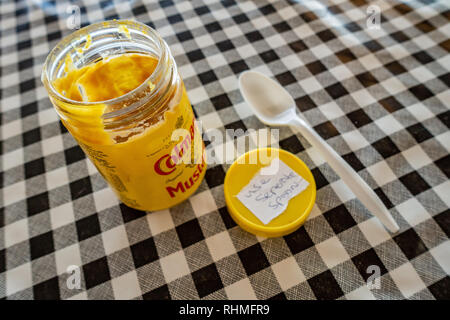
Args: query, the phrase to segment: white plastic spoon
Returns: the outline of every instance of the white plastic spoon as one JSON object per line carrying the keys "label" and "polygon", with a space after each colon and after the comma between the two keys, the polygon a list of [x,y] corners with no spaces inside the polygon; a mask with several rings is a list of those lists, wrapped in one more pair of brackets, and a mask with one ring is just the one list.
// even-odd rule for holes
{"label": "white plastic spoon", "polygon": [[355,195],[366,207],[370,212],[376,216],[389,231],[396,232],[400,229],[390,213],[376,194],[358,174],[351,168],[349,164],[338,155],[307,123],[296,114],[296,110],[295,103],[291,95],[275,81],[258,72],[250,71],[246,71],[240,75],[239,80],[240,90],[244,98],[260,121],[270,126],[294,126],[298,128],[300,132],[321,154],[327,162],[342,179]]}

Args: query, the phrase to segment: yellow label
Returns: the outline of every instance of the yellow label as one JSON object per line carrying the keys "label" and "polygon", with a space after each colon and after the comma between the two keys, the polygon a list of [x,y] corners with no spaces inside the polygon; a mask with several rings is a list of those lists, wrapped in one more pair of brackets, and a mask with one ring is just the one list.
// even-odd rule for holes
{"label": "yellow label", "polygon": [[88,156],[122,201],[127,205],[136,209],[152,211],[170,207],[188,198],[197,188],[203,179],[206,168],[204,145],[195,122],[195,118],[184,88],[180,103],[171,110],[165,111],[164,120],[152,127],[146,129],[143,133],[133,136],[124,142],[115,144],[99,145],[77,139],[81,147]]}

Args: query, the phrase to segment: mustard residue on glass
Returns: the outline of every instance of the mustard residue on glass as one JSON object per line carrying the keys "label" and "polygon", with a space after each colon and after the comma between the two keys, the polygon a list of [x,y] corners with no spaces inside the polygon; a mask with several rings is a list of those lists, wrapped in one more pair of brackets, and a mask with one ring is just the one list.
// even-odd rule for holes
{"label": "mustard residue on glass", "polygon": [[[66,70],[67,74],[64,77],[56,79],[53,83],[54,87],[59,93],[72,100],[87,102],[96,102],[108,100],[119,97],[135,89],[147,79],[152,73],[158,64],[158,60],[148,55],[134,54],[124,54],[117,56],[108,58],[84,67],[80,69],[75,69],[69,55],[66,58]],[[149,82],[150,88],[155,87]]]}
{"label": "mustard residue on glass", "polygon": [[92,39],[90,34],[88,34],[86,38],[86,42],[84,48],[82,49],[86,50],[90,47],[92,43]]}
{"label": "mustard residue on glass", "polygon": [[118,32],[124,33],[127,37],[128,38],[130,39],[131,38],[129,29],[125,26],[126,25],[121,24],[118,29],[120,31]]}

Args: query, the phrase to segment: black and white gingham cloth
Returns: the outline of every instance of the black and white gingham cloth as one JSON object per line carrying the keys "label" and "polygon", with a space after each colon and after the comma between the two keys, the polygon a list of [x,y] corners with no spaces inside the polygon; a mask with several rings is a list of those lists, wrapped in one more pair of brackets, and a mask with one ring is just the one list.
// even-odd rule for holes
{"label": "black and white gingham cloth", "polygon": [[[13,1],[0,2],[1,203],[0,216],[0,298],[15,299],[315,299],[450,299],[450,181],[450,72],[450,11],[447,1],[342,0],[256,1],[233,0],[175,1]],[[108,19],[132,18],[156,28],[168,43],[177,62],[197,117],[207,129],[258,129],[264,127],[251,113],[238,90],[237,77],[243,70],[257,70],[275,78],[293,95],[299,109],[319,134],[374,188],[402,228],[396,235],[389,234],[349,191],[340,179],[301,135],[289,128],[280,128],[281,147],[299,156],[313,171],[318,189],[316,205],[304,227],[283,238],[263,239],[242,231],[231,219],[224,203],[223,182],[228,165],[210,166],[198,191],[188,200],[172,209],[147,214],[128,208],[120,203],[70,135],[60,124],[40,80],[41,67],[47,54],[61,38],[71,32],[67,27],[67,5],[79,5],[82,25]],[[377,5],[381,11],[380,30],[369,30],[366,23],[368,5]],[[80,266],[81,289],[68,289],[66,282],[68,265]],[[380,289],[369,289],[366,285],[369,265],[377,265],[381,270]]]}

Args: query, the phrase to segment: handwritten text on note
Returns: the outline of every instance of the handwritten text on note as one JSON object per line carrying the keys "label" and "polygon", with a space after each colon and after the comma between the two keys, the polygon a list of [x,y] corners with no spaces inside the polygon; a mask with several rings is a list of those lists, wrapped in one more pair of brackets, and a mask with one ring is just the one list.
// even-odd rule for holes
{"label": "handwritten text on note", "polygon": [[248,185],[243,188],[236,197],[264,224],[268,224],[273,219],[282,213],[287,207],[290,200],[308,187],[309,183],[278,158],[275,158],[266,170],[275,173],[271,175],[261,174],[261,170],[255,175]]}

